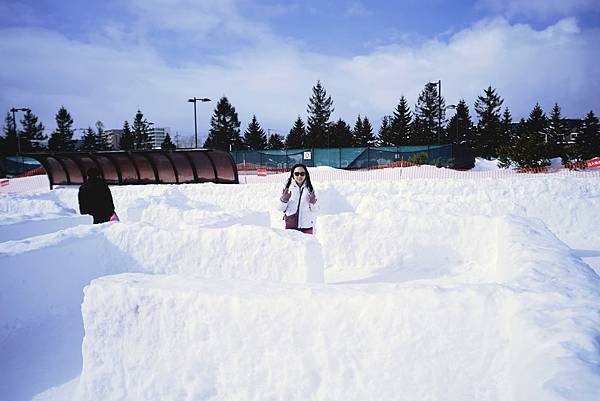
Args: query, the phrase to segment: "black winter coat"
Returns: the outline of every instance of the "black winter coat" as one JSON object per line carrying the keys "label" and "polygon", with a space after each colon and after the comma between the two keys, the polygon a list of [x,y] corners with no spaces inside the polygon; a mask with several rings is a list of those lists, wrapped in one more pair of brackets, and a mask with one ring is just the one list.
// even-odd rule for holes
{"label": "black winter coat", "polygon": [[80,186],[78,195],[80,212],[82,214],[88,214],[93,216],[94,220],[94,224],[103,223],[109,221],[114,212],[114,206],[112,196],[109,187],[105,182],[98,178],[90,179],[84,184]]}

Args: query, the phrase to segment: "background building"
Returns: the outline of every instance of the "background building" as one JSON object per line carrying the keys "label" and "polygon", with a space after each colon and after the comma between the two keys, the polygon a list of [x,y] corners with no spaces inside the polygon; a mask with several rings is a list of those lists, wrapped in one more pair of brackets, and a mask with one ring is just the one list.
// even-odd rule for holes
{"label": "background building", "polygon": [[150,127],[148,131],[148,139],[150,146],[150,148],[155,149],[160,149],[163,142],[167,134],[171,135],[170,134],[170,128],[166,127]]}
{"label": "background building", "polygon": [[112,149],[116,150],[120,149],[119,143],[123,132],[123,129],[109,129],[105,130],[105,134],[106,134]]}

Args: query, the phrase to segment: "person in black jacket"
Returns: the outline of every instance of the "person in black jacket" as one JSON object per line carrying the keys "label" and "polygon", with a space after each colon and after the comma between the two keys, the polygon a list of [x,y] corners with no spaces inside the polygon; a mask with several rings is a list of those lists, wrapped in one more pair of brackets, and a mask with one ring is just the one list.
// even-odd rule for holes
{"label": "person in black jacket", "polygon": [[80,186],[78,195],[80,212],[82,214],[88,214],[93,216],[93,223],[96,224],[107,222],[110,220],[115,211],[111,192],[107,184],[100,177],[100,171],[96,168],[92,167],[87,172],[87,179],[85,183]]}

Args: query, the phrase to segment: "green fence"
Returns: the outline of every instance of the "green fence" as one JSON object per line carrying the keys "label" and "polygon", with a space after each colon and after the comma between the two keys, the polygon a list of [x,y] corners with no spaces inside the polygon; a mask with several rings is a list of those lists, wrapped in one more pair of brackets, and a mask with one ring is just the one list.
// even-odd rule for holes
{"label": "green fence", "polygon": [[272,169],[287,169],[297,163],[302,163],[310,167],[327,166],[345,169],[360,169],[387,166],[395,162],[409,161],[417,154],[426,154],[426,164],[440,165],[461,168],[470,168],[472,156],[469,157],[470,152],[463,148],[459,148],[455,145],[426,145],[424,146],[377,147],[345,148],[313,148],[280,150],[242,151],[232,151],[231,154],[239,169],[250,168],[262,166]]}

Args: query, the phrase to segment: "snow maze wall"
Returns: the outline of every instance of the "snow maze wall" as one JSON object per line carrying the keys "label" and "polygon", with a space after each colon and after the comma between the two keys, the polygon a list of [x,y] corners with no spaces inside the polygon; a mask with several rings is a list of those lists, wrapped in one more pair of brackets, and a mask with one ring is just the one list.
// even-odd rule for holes
{"label": "snow maze wall", "polygon": [[[399,193],[388,196],[368,188],[325,186],[319,191],[323,209],[315,237],[280,230],[281,218],[264,199],[264,193],[277,192],[277,186],[206,187],[144,188],[143,196],[125,188],[115,188],[116,203],[122,205],[122,223],[96,226],[74,224],[56,231],[0,244],[2,339],[17,336],[23,328],[81,314],[83,321],[82,370],[71,399],[80,400],[389,400],[493,400],[570,399],[600,387],[592,364],[598,353],[598,315],[599,279],[540,219],[497,213],[459,213],[455,210],[432,211],[429,203],[422,208],[398,207],[404,201]],[[55,203],[73,207],[70,190],[57,191]],[[51,217],[68,226],[74,216]],[[551,319],[557,309],[571,317]]]}

